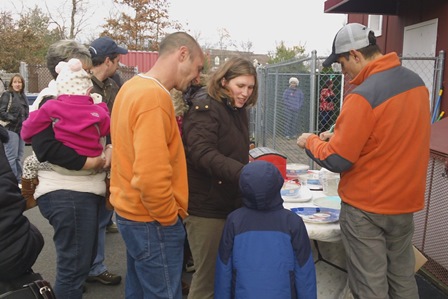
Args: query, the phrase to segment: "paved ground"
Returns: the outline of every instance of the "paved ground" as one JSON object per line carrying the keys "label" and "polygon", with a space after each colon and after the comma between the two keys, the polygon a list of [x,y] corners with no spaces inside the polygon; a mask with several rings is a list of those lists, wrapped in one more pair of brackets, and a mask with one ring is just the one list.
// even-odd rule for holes
{"label": "paved ground", "polygon": [[[111,272],[121,275],[123,279],[122,283],[116,286],[106,286],[99,283],[86,283],[87,291],[82,298],[89,299],[119,299],[124,298],[124,280],[126,272],[126,266],[125,245],[119,233],[110,233],[106,235],[106,255],[105,264]],[[45,245],[40,255],[33,268],[34,271],[42,274],[42,276],[52,284],[54,285],[56,264],[56,257],[54,244],[52,239],[53,235],[53,229],[46,219],[41,215],[38,206],[24,213],[36,227],[37,226],[43,235],[45,240]],[[191,280],[191,274],[184,273],[186,282]],[[29,155],[31,150],[28,145],[25,150],[25,156]]]}

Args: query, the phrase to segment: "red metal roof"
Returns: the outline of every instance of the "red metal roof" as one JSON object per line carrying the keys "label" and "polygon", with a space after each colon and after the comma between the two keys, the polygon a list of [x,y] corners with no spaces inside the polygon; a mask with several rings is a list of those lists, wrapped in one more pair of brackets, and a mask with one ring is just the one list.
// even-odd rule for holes
{"label": "red metal roof", "polygon": [[157,59],[158,55],[158,52],[148,51],[129,51],[128,54],[122,55],[120,57],[120,63],[121,63],[129,67],[137,67],[139,73],[146,72],[150,70],[154,64]]}

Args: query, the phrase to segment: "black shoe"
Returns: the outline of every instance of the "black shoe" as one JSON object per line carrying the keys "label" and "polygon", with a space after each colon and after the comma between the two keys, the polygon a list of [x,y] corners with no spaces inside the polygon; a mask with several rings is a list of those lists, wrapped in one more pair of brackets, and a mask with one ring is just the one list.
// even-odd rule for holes
{"label": "black shoe", "polygon": [[107,271],[106,271],[101,274],[97,276],[87,276],[89,277],[85,280],[88,282],[99,282],[105,285],[116,285],[120,283],[122,278],[121,277],[121,276],[113,274]]}

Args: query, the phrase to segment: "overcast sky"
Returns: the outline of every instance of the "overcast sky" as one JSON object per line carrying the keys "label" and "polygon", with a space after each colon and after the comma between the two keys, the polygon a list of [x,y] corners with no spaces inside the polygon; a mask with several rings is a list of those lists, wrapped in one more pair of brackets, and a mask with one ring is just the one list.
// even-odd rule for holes
{"label": "overcast sky", "polygon": [[[266,54],[270,52],[275,52],[276,46],[283,40],[287,47],[298,46],[304,46],[307,53],[315,49],[320,57],[330,55],[332,42],[335,34],[346,21],[346,15],[334,14],[323,14],[323,8],[325,0],[283,0],[269,1],[270,5],[266,5],[264,1],[246,0],[225,0],[221,1],[207,0],[168,0],[171,4],[169,13],[171,18],[183,24],[185,29],[190,31],[193,36],[199,36],[198,41],[209,46],[216,45],[219,39],[218,30],[223,27],[228,31],[232,40],[238,45],[244,42],[251,41],[253,45],[252,51],[258,54]],[[100,27],[113,9],[113,0],[87,0],[89,9],[96,12],[89,21],[89,34],[102,31]],[[51,8],[60,7],[64,0],[0,0],[0,8],[15,11],[23,6],[32,7],[36,4],[41,5],[46,12],[44,2]]]}

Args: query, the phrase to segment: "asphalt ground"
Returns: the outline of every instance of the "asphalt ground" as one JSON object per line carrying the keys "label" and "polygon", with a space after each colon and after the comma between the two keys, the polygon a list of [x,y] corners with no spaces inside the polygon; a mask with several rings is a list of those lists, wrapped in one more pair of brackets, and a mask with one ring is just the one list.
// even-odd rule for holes
{"label": "asphalt ground", "polygon": [[[88,299],[118,299],[125,298],[124,287],[124,283],[126,272],[126,248],[120,233],[107,233],[105,243],[105,265],[111,273],[117,274],[122,276],[122,281],[119,285],[113,286],[107,286],[98,282],[90,283],[86,283],[86,291],[83,298]],[[48,281],[53,285],[55,280],[56,270],[56,254],[53,239],[53,228],[41,214],[38,207],[29,210],[24,213],[29,219],[41,232],[45,241],[44,247],[33,267],[34,272],[38,272]],[[184,272],[184,281],[191,281],[191,274]],[[26,145],[25,152],[25,157],[31,153],[31,147]]]}

